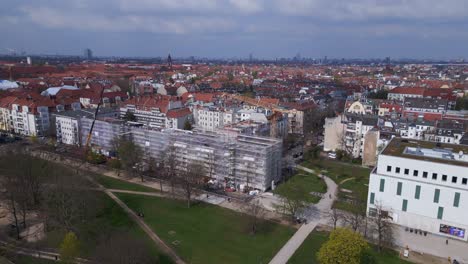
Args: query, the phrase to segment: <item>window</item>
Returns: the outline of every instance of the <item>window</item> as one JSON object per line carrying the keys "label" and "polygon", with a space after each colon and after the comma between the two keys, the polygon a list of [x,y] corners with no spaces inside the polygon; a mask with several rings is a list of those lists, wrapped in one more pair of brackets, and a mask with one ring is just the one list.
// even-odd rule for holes
{"label": "window", "polygon": [[391,166],[387,166],[387,172],[391,172],[392,167]]}
{"label": "window", "polygon": [[447,175],[442,175],[442,181],[445,181],[443,182],[447,181]]}
{"label": "window", "polygon": [[405,175],[408,175],[409,173],[409,169],[405,169],[404,172]]}
{"label": "window", "polygon": [[397,187],[397,195],[401,195],[402,191],[402,182],[398,182]]}
{"label": "window", "polygon": [[437,219],[442,219],[443,218],[443,214],[444,208],[443,207],[439,207],[438,210]]}
{"label": "window", "polygon": [[374,204],[375,197],[375,193],[371,193],[370,196],[370,204]]}
{"label": "window", "polygon": [[454,201],[453,206],[455,207],[459,207],[460,197],[460,193],[458,192],[456,192],[454,197]]}
{"label": "window", "polygon": [[452,183],[457,183],[457,177],[456,176],[452,176]]}
{"label": "window", "polygon": [[465,185],[467,185],[468,181],[468,179],[467,178],[463,178],[462,180],[462,184]]}
{"label": "window", "polygon": [[407,210],[407,205],[408,201],[405,199],[404,198],[402,205],[402,211],[406,212]]}
{"label": "window", "polygon": [[440,190],[441,189],[435,189],[434,198],[434,203],[438,203],[439,202]]}
{"label": "window", "polygon": [[380,192],[384,192],[385,184],[385,179],[381,179],[380,181],[380,185],[379,190]]}
{"label": "window", "polygon": [[420,185],[417,185],[415,191],[415,199],[420,199],[421,187]]}
{"label": "window", "polygon": [[437,180],[437,173],[433,173],[432,175],[432,179],[435,180]]}
{"label": "window", "polygon": [[428,172],[424,171],[423,174],[424,175],[421,177],[426,178],[428,177]]}
{"label": "window", "polygon": [[413,172],[413,176],[418,176],[418,170],[414,170]]}
{"label": "window", "polygon": [[395,170],[396,173],[400,173],[400,167],[396,167]]}

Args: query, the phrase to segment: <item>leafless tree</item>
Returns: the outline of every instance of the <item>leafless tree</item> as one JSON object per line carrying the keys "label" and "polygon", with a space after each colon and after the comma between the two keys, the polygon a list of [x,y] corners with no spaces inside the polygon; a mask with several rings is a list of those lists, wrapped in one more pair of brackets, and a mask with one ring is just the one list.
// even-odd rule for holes
{"label": "leafless tree", "polygon": [[72,172],[63,168],[55,168],[54,170],[50,171],[49,180],[43,195],[43,212],[47,215],[46,224],[46,228],[54,227],[58,227],[76,231],[75,225],[80,222],[84,221],[89,217],[94,214],[98,206],[98,200],[95,192],[88,188],[93,186],[81,175],[70,175]]}
{"label": "leafless tree", "polygon": [[145,264],[156,263],[151,253],[147,243],[143,240],[137,239],[133,236],[127,233],[118,233],[106,238],[102,238],[100,242],[96,248],[93,260],[98,263],[107,264],[125,264],[132,263]]}
{"label": "leafless tree", "polygon": [[177,157],[177,152],[176,148],[173,144],[169,144],[171,145],[166,149],[164,164],[165,170],[165,177],[169,182],[171,186],[171,190],[173,197],[175,194],[175,184],[176,184],[179,172],[178,168]]}
{"label": "leafless tree", "polygon": [[243,211],[249,216],[249,220],[251,231],[252,234],[256,234],[259,222],[264,216],[266,212],[264,208],[262,206],[259,200],[254,200],[250,202],[246,202],[246,203],[243,207]]}
{"label": "leafless tree", "polygon": [[376,202],[375,207],[375,214],[371,216],[372,222],[372,230],[373,234],[377,236],[377,243],[379,251],[381,251],[383,247],[392,246],[394,241],[394,226],[392,223],[391,217],[388,211],[383,209],[382,203]]}
{"label": "leafless tree", "polygon": [[328,214],[329,221],[333,224],[333,228],[336,229],[338,222],[344,218],[343,214],[338,211],[338,209],[334,208],[332,208],[330,212]]}
{"label": "leafless tree", "polygon": [[[116,150],[118,156],[121,161],[123,168],[133,173],[133,177],[138,172],[141,172],[141,168],[143,156],[144,151],[137,145],[131,140],[122,137],[120,138],[114,139],[112,143],[114,150]],[[142,183],[144,180],[144,176],[140,173]]]}
{"label": "leafless tree", "polygon": [[366,217],[365,212],[366,214],[366,205],[365,194],[356,191],[352,193],[350,201],[352,203],[352,207],[350,211],[350,213],[345,216],[344,221],[349,224],[352,229],[357,232],[361,228],[364,221]]}
{"label": "leafless tree", "polygon": [[186,197],[187,203],[188,208],[190,208],[192,196],[196,192],[197,188],[201,185],[203,178],[205,174],[203,165],[197,162],[193,162],[188,164],[185,170],[179,173],[179,179],[178,181],[184,192]]}
{"label": "leafless tree", "polygon": [[275,205],[276,209],[277,210],[284,214],[288,215],[293,220],[294,220],[298,213],[302,211],[307,205],[305,201],[304,202],[303,192],[299,190],[295,189],[295,187],[287,187],[290,188],[286,193],[289,195],[282,196],[281,200],[281,204]]}

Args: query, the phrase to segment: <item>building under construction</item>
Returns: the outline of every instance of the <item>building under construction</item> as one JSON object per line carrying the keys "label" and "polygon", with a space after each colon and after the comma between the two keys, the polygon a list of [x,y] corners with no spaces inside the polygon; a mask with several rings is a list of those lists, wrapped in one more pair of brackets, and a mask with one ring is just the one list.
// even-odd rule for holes
{"label": "building under construction", "polygon": [[[176,158],[179,169],[184,169],[195,162],[202,164],[205,168],[205,175],[220,185],[240,190],[247,186],[264,191],[272,187],[272,184],[281,180],[282,140],[264,137],[250,136],[220,131],[216,132],[196,132],[173,129],[169,129],[161,131],[151,130],[140,127],[130,127],[123,123],[100,120],[97,120],[92,136],[91,147],[107,155],[112,151],[111,137],[124,136],[133,140],[143,151],[147,160],[151,157],[158,161],[164,155],[172,155]],[[82,122],[82,136],[86,135],[89,130],[89,122]]]}

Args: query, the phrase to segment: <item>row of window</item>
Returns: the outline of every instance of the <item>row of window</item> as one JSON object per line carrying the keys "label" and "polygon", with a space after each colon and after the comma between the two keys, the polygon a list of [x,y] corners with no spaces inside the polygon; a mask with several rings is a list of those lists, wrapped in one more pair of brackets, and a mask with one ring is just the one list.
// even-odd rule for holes
{"label": "row of window", "polygon": [[[459,207],[461,194],[459,192],[455,192],[454,196],[453,205],[455,207]],[[420,185],[416,185],[415,189],[414,198],[418,200],[420,199],[421,193],[421,187]],[[439,203],[440,195],[440,189],[435,189],[434,193],[433,202],[435,203]],[[397,190],[396,195],[401,196],[402,194],[403,186],[403,182],[398,182],[397,185]],[[385,179],[380,179],[379,191],[384,193],[385,189]],[[371,193],[370,200],[370,204],[374,204],[375,193]],[[407,210],[402,210],[405,211]]]}
{"label": "row of window", "polygon": [[[450,176],[443,174],[442,173],[441,178],[442,182],[447,182]],[[456,184],[457,182],[458,184],[458,177],[456,176],[452,176],[451,178],[451,182]],[[463,185],[467,185],[468,183],[468,178],[462,178],[461,183]],[[427,171],[423,171],[422,174],[422,178],[428,178],[429,173]],[[432,173],[431,177],[433,180],[437,180],[439,175],[436,173]],[[405,168],[403,172],[404,175],[410,175],[410,169],[406,168]],[[419,176],[419,171],[417,170],[413,170],[412,176],[417,177]],[[395,173],[400,174],[401,172],[401,168],[399,167],[395,167]],[[387,166],[387,172],[392,172],[392,166]]]}

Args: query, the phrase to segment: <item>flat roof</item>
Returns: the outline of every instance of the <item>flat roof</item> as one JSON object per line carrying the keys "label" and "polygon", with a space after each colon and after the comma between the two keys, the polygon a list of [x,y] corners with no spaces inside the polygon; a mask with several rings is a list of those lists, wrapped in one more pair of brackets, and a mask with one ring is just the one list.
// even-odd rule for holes
{"label": "flat roof", "polygon": [[393,156],[439,163],[468,167],[468,145],[462,145],[433,142],[408,139],[394,137],[380,154],[384,155]]}

